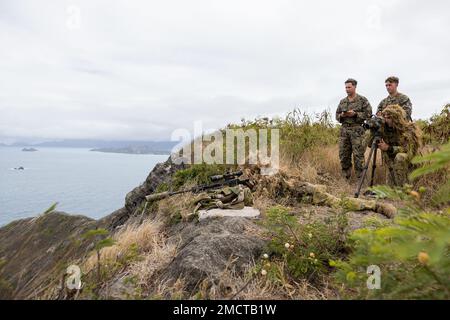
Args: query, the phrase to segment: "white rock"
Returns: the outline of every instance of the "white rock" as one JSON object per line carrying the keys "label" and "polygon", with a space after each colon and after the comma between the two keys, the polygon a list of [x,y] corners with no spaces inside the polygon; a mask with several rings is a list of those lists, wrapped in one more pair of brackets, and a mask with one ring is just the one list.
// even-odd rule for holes
{"label": "white rock", "polygon": [[252,207],[245,207],[242,209],[237,210],[233,209],[221,209],[217,208],[208,210],[199,210],[198,212],[199,220],[201,220],[212,217],[236,217],[255,218],[259,216],[260,215],[260,211],[259,210]]}

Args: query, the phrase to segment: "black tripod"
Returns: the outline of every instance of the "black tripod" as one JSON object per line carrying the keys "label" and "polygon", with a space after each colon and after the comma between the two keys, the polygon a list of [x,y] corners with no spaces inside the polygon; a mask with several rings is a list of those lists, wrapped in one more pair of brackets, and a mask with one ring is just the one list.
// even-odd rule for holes
{"label": "black tripod", "polygon": [[381,140],[381,136],[378,132],[375,132],[370,151],[369,156],[363,169],[363,171],[360,178],[357,189],[355,193],[355,198],[358,198],[360,194],[362,186],[366,177],[370,162],[372,159],[372,167],[371,178],[369,186],[372,187],[373,185],[376,166],[378,144]]}

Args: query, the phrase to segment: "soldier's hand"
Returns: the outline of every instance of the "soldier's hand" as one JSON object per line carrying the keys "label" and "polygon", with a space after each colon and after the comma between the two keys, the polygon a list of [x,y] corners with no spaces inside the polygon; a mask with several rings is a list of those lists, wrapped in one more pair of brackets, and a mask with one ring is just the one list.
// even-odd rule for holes
{"label": "soldier's hand", "polygon": [[355,111],[351,109],[352,110],[347,111],[347,115],[348,117],[352,117],[356,115],[356,112]]}
{"label": "soldier's hand", "polygon": [[383,151],[387,151],[389,149],[389,145],[388,144],[383,141],[385,140],[381,140],[381,141],[378,145],[379,149]]}

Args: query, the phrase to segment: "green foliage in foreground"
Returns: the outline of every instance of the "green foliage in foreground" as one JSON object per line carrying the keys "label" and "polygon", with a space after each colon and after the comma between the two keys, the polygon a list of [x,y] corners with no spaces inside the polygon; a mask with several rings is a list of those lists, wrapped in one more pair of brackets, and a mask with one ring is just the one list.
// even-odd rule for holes
{"label": "green foliage in foreground", "polygon": [[[407,205],[400,211],[392,226],[372,230],[362,229],[355,231],[350,237],[350,244],[353,250],[346,261],[331,261],[330,264],[338,269],[335,275],[338,283],[342,284],[349,297],[393,299],[450,299],[450,207],[438,212],[428,212],[420,206],[420,193],[406,192],[400,188],[393,189],[385,186],[381,186],[373,189],[380,196],[406,201]],[[447,145],[440,151],[416,161],[425,164],[413,173],[412,177],[417,177],[443,169],[450,163],[450,158]],[[368,277],[367,268],[372,265],[379,266],[381,273],[380,289],[368,289],[367,283]],[[449,186],[443,186],[440,191],[443,198],[437,199],[442,202],[448,201],[450,194],[441,191]]]}
{"label": "green foliage in foreground", "polygon": [[[353,244],[353,251],[347,261],[333,261],[329,264],[338,268],[336,275],[337,280],[350,290],[350,296],[362,298],[403,299],[450,299],[450,233],[450,211],[444,214],[422,213],[409,217],[399,217],[395,219],[395,225],[374,230],[362,229],[355,231],[351,236],[350,240]],[[375,265],[381,268],[381,288],[369,290],[367,286],[368,277],[367,266]]]}
{"label": "green foliage in foreground", "polygon": [[[417,157],[413,159],[413,163],[417,164],[421,164],[422,166],[411,173],[410,178],[415,179],[424,175],[430,174],[438,172],[445,175],[450,176],[449,172],[450,168],[450,140],[446,145],[442,146],[440,150],[430,154],[423,156]],[[435,204],[441,204],[450,203],[450,179],[448,179],[446,183],[439,188],[435,194],[432,199]]]}

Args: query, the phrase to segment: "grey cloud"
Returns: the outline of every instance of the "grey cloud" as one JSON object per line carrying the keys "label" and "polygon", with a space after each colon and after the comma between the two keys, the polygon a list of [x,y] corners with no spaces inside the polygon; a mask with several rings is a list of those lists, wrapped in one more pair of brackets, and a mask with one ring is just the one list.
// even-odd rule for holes
{"label": "grey cloud", "polygon": [[[448,53],[450,44],[446,39],[450,24],[445,14],[450,8],[448,1],[434,1],[432,5],[420,1],[382,0],[369,4],[357,0],[304,2],[287,0],[221,1],[204,0],[193,3],[185,1],[90,1],[86,0],[53,2],[54,1],[0,1],[0,40],[4,49],[0,51],[0,142],[8,137],[137,139],[168,139],[175,128],[192,128],[194,121],[203,120],[205,127],[216,128],[240,119],[266,115],[285,114],[297,106],[313,112],[329,108],[333,111],[344,94],[343,81],[350,76],[359,79],[359,91],[369,99],[373,107],[385,96],[384,79],[393,73],[401,78],[400,90],[410,96],[414,103],[414,118],[424,118],[439,110],[450,97]],[[79,6],[81,12],[80,28],[72,29],[67,27],[69,5]]]}

